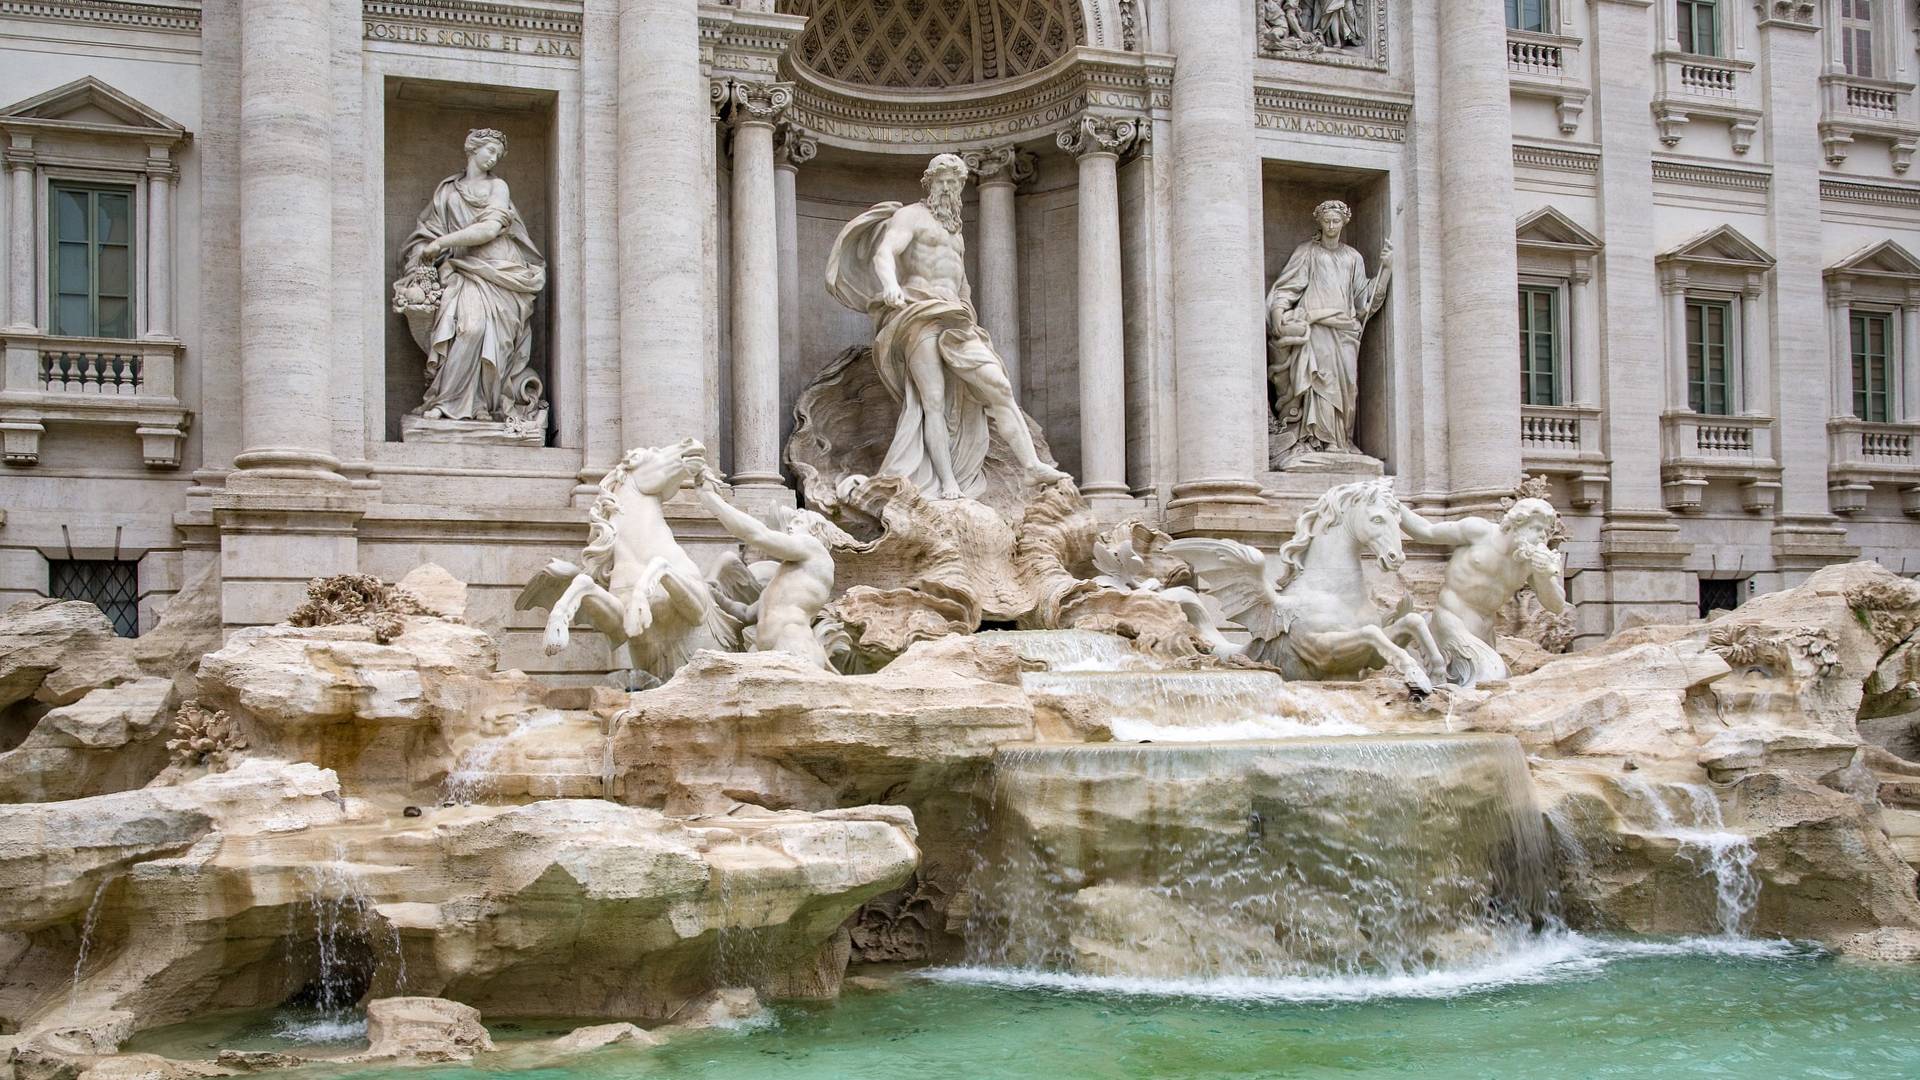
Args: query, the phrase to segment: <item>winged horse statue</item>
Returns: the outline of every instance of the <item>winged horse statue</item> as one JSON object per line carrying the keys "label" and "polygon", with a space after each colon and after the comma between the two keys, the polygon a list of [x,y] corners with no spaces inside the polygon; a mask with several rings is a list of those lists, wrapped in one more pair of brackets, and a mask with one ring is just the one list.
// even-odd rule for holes
{"label": "winged horse statue", "polygon": [[[1446,664],[1422,613],[1404,612],[1390,618],[1371,599],[1362,568],[1363,557],[1371,553],[1388,572],[1398,568],[1405,559],[1401,536],[1401,505],[1385,479],[1348,483],[1327,491],[1297,521],[1294,536],[1271,557],[1248,545],[1228,540],[1197,538],[1174,540],[1164,550],[1185,560],[1226,617],[1246,629],[1252,639],[1245,647],[1231,647],[1212,625],[1200,625],[1217,646],[1279,668],[1288,679],[1348,679],[1383,664],[1395,669],[1418,696],[1432,691],[1432,672],[1444,672]],[[1194,620],[1211,622],[1210,614],[1183,605]],[[1406,650],[1414,642],[1427,659],[1424,664]]]}
{"label": "winged horse statue", "polygon": [[552,559],[517,596],[516,609],[550,608],[543,644],[549,656],[567,647],[576,617],[629,651],[632,669],[663,682],[698,648],[739,649],[740,625],[715,598],[715,590],[671,533],[662,505],[687,480],[710,474],[703,445],[689,438],[673,446],[633,449],[600,481],[600,490],[589,512],[589,541],[576,564],[563,559]]}

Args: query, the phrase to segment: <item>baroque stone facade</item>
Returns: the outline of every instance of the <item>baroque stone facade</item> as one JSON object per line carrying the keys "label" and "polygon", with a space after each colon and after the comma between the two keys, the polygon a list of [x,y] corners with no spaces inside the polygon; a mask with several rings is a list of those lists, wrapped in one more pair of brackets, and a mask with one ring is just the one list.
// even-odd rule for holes
{"label": "baroque stone facade", "polygon": [[[1866,556],[1904,575],[1920,539],[1920,120],[1911,7],[1823,3],[1690,5],[1684,22],[1671,0],[1500,5],[1487,0],[943,0],[914,6],[859,0],[423,0],[114,2],[0,3],[4,383],[0,383],[0,601],[108,581],[145,626],[159,603],[215,564],[227,626],[277,622],[319,573],[398,574],[432,560],[474,586],[468,618],[500,634],[504,666],[586,678],[616,665],[605,652],[541,653],[542,618],[511,601],[548,557],[581,547],[600,479],[630,446],[703,442],[736,504],[757,512],[798,499],[785,449],[802,389],[874,328],[822,286],[832,240],[865,207],[912,191],[932,155],[952,151],[967,165],[963,231],[974,304],[1026,411],[1101,515],[1276,549],[1302,508],[1355,473],[1271,466],[1265,295],[1329,199],[1349,208],[1344,238],[1369,264],[1390,249],[1393,279],[1352,358],[1354,456],[1377,461],[1403,503],[1433,521],[1494,512],[1524,475],[1544,475],[1564,518],[1565,585],[1581,643],[1646,618],[1676,619],[1796,583],[1823,565]],[[403,440],[402,417],[422,402],[421,354],[391,304],[400,250],[468,131],[491,129],[514,148],[495,169],[547,277],[523,318],[528,372],[545,391],[542,430],[495,442]],[[705,566],[733,539],[691,488],[665,503],[675,533]],[[1445,551],[1410,547],[1438,576]]]}

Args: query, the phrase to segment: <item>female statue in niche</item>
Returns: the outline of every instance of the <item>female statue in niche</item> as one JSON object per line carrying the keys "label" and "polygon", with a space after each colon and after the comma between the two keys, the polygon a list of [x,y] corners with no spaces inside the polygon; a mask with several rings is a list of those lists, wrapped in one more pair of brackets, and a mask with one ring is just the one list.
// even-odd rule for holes
{"label": "female statue in niche", "polygon": [[1297,247],[1267,295],[1269,326],[1269,374],[1274,389],[1278,428],[1271,450],[1274,463],[1283,468],[1304,453],[1354,454],[1358,353],[1365,324],[1384,304],[1390,276],[1391,243],[1381,245],[1379,274],[1369,279],[1363,255],[1340,239],[1353,214],[1344,202],[1328,199],[1313,210],[1317,234]]}
{"label": "female statue in niche", "polygon": [[546,285],[546,266],[512,201],[507,183],[492,173],[507,149],[504,134],[494,129],[476,129],[466,137],[467,169],[440,182],[400,252],[403,274],[394,287],[394,310],[407,316],[413,335],[427,356],[428,387],[415,415],[425,420],[498,421],[527,436],[544,435],[546,408],[542,381],[532,369],[532,312],[536,296]]}

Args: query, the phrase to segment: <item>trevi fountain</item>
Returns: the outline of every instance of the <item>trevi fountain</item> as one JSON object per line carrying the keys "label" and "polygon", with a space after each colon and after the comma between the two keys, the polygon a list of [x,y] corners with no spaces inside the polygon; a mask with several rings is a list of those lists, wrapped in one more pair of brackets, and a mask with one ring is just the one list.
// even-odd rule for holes
{"label": "trevi fountain", "polygon": [[[1271,244],[1264,299],[1227,272],[1251,250],[1233,192],[1249,170],[1175,172],[1171,279],[1180,436],[1170,503],[1132,479],[1134,167],[1167,104],[1149,116],[1076,115],[1050,137],[1056,161],[966,144],[919,151],[847,190],[832,229],[792,249],[752,230],[816,150],[789,82],[715,78],[712,117],[730,132],[729,388],[724,428],[699,418],[712,386],[659,361],[676,339],[695,354],[702,308],[699,212],[658,202],[695,141],[633,119],[626,83],[669,87],[647,57],[670,57],[692,0],[587,0],[588,31],[617,34],[620,138],[653,149],[576,182],[659,217],[658,234],[601,239],[553,225],[573,196],[553,188],[538,155],[554,152],[503,99],[405,80],[367,100],[402,117],[422,87],[457,104],[423,142],[388,136],[387,158],[420,158],[419,182],[386,215],[385,276],[329,311],[297,252],[309,190],[275,183],[332,153],[273,126],[331,92],[302,22],[316,4],[239,4],[244,447],[226,476],[194,474],[212,490],[174,520],[210,556],[141,610],[137,637],[104,598],[25,595],[0,614],[0,1061],[12,1080],[189,1080],[283,1071],[331,1077],[1920,1076],[1920,586],[1901,559],[1835,546],[1833,521],[1797,507],[1801,482],[1791,450],[1754,478],[1530,468],[1475,428],[1512,391],[1513,234],[1499,258],[1434,253],[1474,230],[1402,224],[1379,191],[1332,172],[1290,173],[1286,243]],[[1152,152],[1219,164],[1207,102],[1232,99],[1235,36],[1181,24],[1243,19],[1264,64],[1388,65],[1390,24],[1472,38],[1438,4],[1095,4],[1118,72],[1154,48],[1176,55],[1170,145]],[[1010,212],[1016,179],[1077,168],[1079,397],[1069,461],[1046,434],[1065,421],[1007,304],[1008,250],[969,250],[970,216]],[[307,363],[377,290],[379,341],[411,366],[385,441],[406,455],[353,462],[314,449],[326,441],[326,369]],[[1780,517],[1767,589],[1674,604],[1678,544],[1661,524],[1690,498]],[[16,185],[49,161],[111,234],[120,212],[58,143],[64,122],[106,139],[138,103],[96,80],[89,107],[113,122],[36,105],[0,117]],[[573,244],[617,262],[613,384],[557,363],[583,287]],[[1426,388],[1451,496],[1422,489],[1394,425],[1423,412],[1419,390],[1387,406],[1383,355],[1450,357]],[[862,39],[818,22],[894,5],[768,3],[702,7],[730,48],[726,19],[791,31],[815,68]],[[1711,415],[1711,322],[1727,313],[1784,347],[1796,309],[1688,308],[1676,333],[1694,335],[1689,387]],[[836,353],[810,357],[787,404],[783,305],[858,332]],[[566,466],[561,513],[492,516],[590,428],[581,472]],[[447,5],[353,5],[352,32],[374,46]],[[65,413],[22,451],[4,418],[9,474],[67,469],[57,448]],[[1677,280],[1772,259],[1717,236]],[[447,520],[494,553],[456,574],[434,545]],[[560,36],[539,63],[610,63],[614,42]],[[1238,452],[1245,394],[1264,405],[1260,461]],[[1505,323],[1456,327],[1486,277]],[[1424,102],[1473,100],[1472,80],[1444,65]],[[161,159],[142,243],[169,242]],[[1448,185],[1472,175],[1474,154],[1442,144],[1437,167]],[[1856,378],[1888,323],[1855,315]],[[1454,358],[1497,338],[1498,380]],[[1591,4],[1586,34],[1646,5]],[[1763,4],[1761,32],[1818,5]],[[1446,317],[1411,328],[1444,277]],[[1239,307],[1264,306],[1264,345]]]}

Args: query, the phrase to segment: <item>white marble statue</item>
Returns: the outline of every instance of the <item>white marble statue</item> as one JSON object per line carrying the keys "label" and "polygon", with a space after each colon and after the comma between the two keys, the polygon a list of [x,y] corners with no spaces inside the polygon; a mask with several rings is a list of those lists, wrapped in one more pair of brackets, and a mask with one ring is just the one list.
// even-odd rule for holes
{"label": "white marble statue", "polygon": [[1362,45],[1365,41],[1364,13],[1362,0],[1322,0],[1317,13],[1315,29],[1326,45],[1336,48],[1344,48]]}
{"label": "white marble statue", "polygon": [[[1408,612],[1389,617],[1372,602],[1362,568],[1363,555],[1371,554],[1390,572],[1404,561],[1401,534],[1402,506],[1385,479],[1343,484],[1326,492],[1297,521],[1294,536],[1271,557],[1248,545],[1228,540],[1193,538],[1173,541],[1165,550],[1186,560],[1201,582],[1202,591],[1251,636],[1245,655],[1278,668],[1288,679],[1350,679],[1384,663],[1394,668],[1418,695],[1433,689],[1429,670],[1443,670],[1442,658],[1424,615]],[[1416,641],[1427,661],[1418,660],[1403,646]],[[1218,651],[1222,637],[1210,632]]]}
{"label": "white marble statue", "polygon": [[1412,539],[1452,547],[1438,601],[1429,618],[1433,635],[1446,659],[1449,680],[1467,686],[1507,678],[1507,666],[1494,648],[1496,614],[1522,589],[1531,586],[1544,609],[1556,614],[1566,609],[1561,557],[1547,545],[1559,518],[1551,504],[1537,498],[1519,498],[1498,523],[1472,517],[1436,524],[1403,507],[1400,522]]}
{"label": "white marble statue", "polygon": [[906,477],[922,491],[941,499],[977,497],[984,488],[983,468],[991,434],[998,434],[1033,481],[1044,483],[1066,478],[1065,474],[1041,461],[1015,400],[1003,363],[976,314],[965,274],[961,214],[967,167],[958,155],[938,154],[922,176],[927,198],[909,205],[884,201],[856,217],[839,234],[828,257],[825,282],[831,294],[846,306],[872,315],[876,327],[872,358],[885,386],[901,407],[895,434],[878,473]]}
{"label": "white marble statue", "polygon": [[1352,454],[1356,412],[1358,355],[1365,325],[1384,303],[1390,278],[1391,243],[1382,243],[1379,273],[1369,279],[1362,254],[1340,239],[1353,214],[1343,201],[1322,202],[1313,213],[1317,234],[1297,247],[1267,295],[1269,330],[1269,369],[1279,430],[1271,454],[1283,466],[1304,453]]}
{"label": "white marble statue", "polygon": [[428,385],[421,406],[412,414],[424,420],[496,422],[544,434],[547,407],[543,385],[532,365],[532,313],[536,297],[547,284],[546,262],[534,245],[510,195],[508,184],[492,172],[506,152],[506,137],[493,129],[478,129],[466,136],[466,170],[442,180],[399,252],[403,274],[394,287],[393,310],[407,316],[416,340],[427,356]]}
{"label": "white marble statue", "polygon": [[589,511],[589,540],[577,564],[560,559],[551,560],[518,595],[515,609],[549,608],[544,648],[551,656],[567,647],[576,616],[617,646],[626,645],[633,670],[665,682],[697,648],[738,649],[739,624],[717,603],[712,588],[672,534],[661,504],[687,480],[711,476],[703,445],[691,438],[672,446],[631,450],[600,483],[600,492]]}
{"label": "white marble statue", "polygon": [[832,670],[827,649],[814,624],[832,595],[835,569],[830,547],[835,538],[849,538],[818,513],[775,505],[772,527],[725,501],[718,492],[717,479],[709,475],[699,489],[699,497],[727,531],[750,548],[769,556],[771,560],[747,566],[735,555],[715,576],[723,587],[743,573],[747,580],[720,589],[719,601],[743,627],[743,640],[754,651],[780,651],[803,657],[823,669]]}

